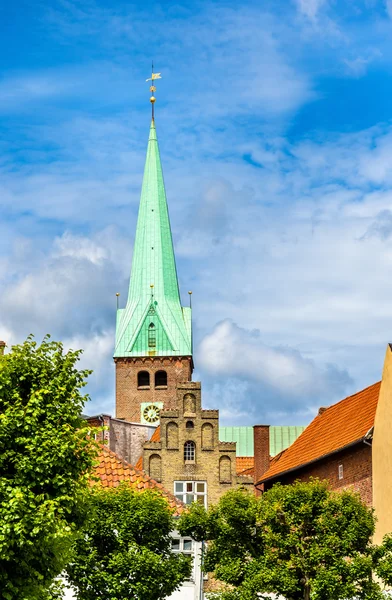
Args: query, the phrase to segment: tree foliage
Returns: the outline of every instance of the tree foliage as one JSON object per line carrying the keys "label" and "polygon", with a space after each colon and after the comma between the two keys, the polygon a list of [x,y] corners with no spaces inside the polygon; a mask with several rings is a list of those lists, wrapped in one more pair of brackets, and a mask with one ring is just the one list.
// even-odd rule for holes
{"label": "tree foliage", "polygon": [[[370,540],[374,531],[374,518],[372,510],[362,503],[358,496],[348,491],[334,492],[329,489],[327,483],[315,480],[308,483],[297,482],[293,485],[285,486],[278,484],[257,499],[244,491],[231,491],[221,498],[219,504],[208,511],[199,506],[192,506],[190,512],[181,518],[179,529],[182,534],[210,541],[204,563],[204,570],[214,571],[216,577],[230,586],[216,597],[229,600],[256,600],[264,593],[279,594],[289,600],[310,599],[314,600],[359,599],[373,600],[382,597],[379,585],[374,581],[372,574],[377,562],[377,553]],[[388,553],[384,551],[384,563],[388,562]]]}
{"label": "tree foliage", "polygon": [[172,512],[164,498],[158,493],[151,490],[135,491],[125,483],[117,488],[101,488],[97,486],[91,498],[89,514],[89,520],[85,526],[83,536],[76,540],[72,563],[67,567],[68,581],[75,588],[77,600],[95,600],[99,597],[103,600],[158,600],[168,597],[190,574],[191,567],[189,559],[181,554],[172,554],[170,533],[173,528]]}
{"label": "tree foliage", "polygon": [[7,600],[34,600],[42,597],[65,564],[74,533],[82,519],[82,500],[88,485],[89,472],[94,462],[95,452],[92,442],[88,440],[86,423],[80,416],[87,397],[80,394],[89,372],[75,368],[81,351],[65,352],[61,343],[50,341],[47,336],[39,346],[30,336],[24,344],[12,347],[11,352],[0,358],[0,581],[1,597]]}

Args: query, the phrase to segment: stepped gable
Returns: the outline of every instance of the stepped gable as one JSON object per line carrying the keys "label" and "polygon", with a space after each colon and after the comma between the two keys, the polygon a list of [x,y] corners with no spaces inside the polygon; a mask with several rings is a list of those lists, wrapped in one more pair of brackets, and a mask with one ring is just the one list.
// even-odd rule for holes
{"label": "stepped gable", "polygon": [[167,500],[169,505],[174,511],[175,516],[180,515],[184,509],[184,504],[169,492],[159,483],[150,477],[143,471],[134,467],[122,459],[114,452],[105,447],[102,447],[98,457],[99,463],[95,468],[95,473],[104,487],[116,487],[122,482],[128,482],[131,487],[139,491],[150,489],[158,491]]}
{"label": "stepped gable", "polygon": [[305,466],[318,460],[362,441],[374,424],[376,410],[378,401],[381,382],[377,382],[361,391],[344,399],[337,403],[325,409],[324,407],[293,444],[272,461],[269,468],[258,483],[264,482]]}
{"label": "stepped gable", "polygon": [[[236,471],[237,475],[244,475],[253,476],[254,472],[254,457],[248,457],[236,457]],[[161,442],[160,428],[160,424],[155,430],[149,442]],[[136,464],[136,468],[142,469],[143,465],[142,457],[140,457]],[[220,444],[225,444],[225,442],[220,442]]]}

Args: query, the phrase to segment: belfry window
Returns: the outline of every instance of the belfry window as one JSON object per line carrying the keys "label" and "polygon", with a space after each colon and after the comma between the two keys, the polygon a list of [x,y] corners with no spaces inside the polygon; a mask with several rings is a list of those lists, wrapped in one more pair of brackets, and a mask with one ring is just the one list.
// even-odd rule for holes
{"label": "belfry window", "polygon": [[167,386],[167,375],[166,371],[160,370],[155,373],[155,387],[160,387]]}
{"label": "belfry window", "polygon": [[151,348],[155,348],[156,346],[156,329],[154,323],[150,323],[148,330],[148,347]]}
{"label": "belfry window", "polygon": [[138,388],[145,387],[149,387],[150,385],[150,374],[146,371],[140,371],[137,376],[137,380]]}
{"label": "belfry window", "polygon": [[184,445],[184,461],[187,462],[195,462],[195,443],[192,441],[186,441]]}

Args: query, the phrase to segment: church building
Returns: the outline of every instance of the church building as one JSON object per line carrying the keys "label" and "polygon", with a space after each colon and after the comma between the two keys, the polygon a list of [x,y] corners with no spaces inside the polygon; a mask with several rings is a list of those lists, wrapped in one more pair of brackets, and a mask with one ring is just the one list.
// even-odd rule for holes
{"label": "church building", "polygon": [[182,306],[181,302],[170,222],[154,116],[150,128],[135,240],[127,305],[117,310],[116,334],[114,358],[116,371],[116,420],[160,428],[146,442],[136,465],[178,498],[188,504],[195,500],[204,504],[217,501],[230,487],[240,485],[253,486],[253,479],[247,475],[236,476],[236,443],[219,441],[219,410],[202,410],[201,384],[192,381],[193,363],[192,324],[191,307]]}

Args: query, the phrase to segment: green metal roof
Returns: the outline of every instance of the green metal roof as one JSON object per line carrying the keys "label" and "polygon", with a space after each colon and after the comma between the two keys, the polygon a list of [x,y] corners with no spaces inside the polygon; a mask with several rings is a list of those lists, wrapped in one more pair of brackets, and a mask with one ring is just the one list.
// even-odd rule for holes
{"label": "green metal roof", "polygon": [[[236,451],[236,456],[254,456],[254,448],[253,427],[241,426],[236,427],[219,427],[219,440],[228,442],[233,441],[237,442]],[[270,455],[274,456],[292,444],[303,431],[306,428],[303,426],[270,426]]]}
{"label": "green metal roof", "polygon": [[168,356],[177,355],[188,356],[192,354],[191,337],[191,308],[181,306],[172,237],[159,150],[154,120],[152,120],[150,130],[137,225],[128,298],[126,308],[117,310],[115,357],[140,356]]}

